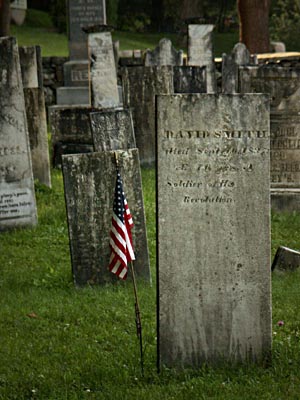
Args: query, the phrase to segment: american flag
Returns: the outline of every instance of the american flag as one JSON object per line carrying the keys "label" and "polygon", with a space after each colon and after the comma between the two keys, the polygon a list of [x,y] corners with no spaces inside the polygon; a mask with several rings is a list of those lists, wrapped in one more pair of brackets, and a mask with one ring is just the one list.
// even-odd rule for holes
{"label": "american flag", "polygon": [[109,268],[111,272],[115,274],[120,278],[124,280],[127,278],[127,272],[128,270],[127,263],[135,259],[132,242],[132,237],[131,230],[133,226],[133,222],[132,218],[123,189],[122,179],[119,171],[117,169],[117,176],[115,190],[112,221],[112,225],[110,235],[110,241],[111,255],[109,263]]}

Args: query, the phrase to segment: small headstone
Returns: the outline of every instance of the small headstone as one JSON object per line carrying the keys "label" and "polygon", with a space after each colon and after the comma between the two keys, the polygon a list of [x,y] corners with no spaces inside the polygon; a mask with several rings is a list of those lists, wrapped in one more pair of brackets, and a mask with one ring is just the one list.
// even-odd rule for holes
{"label": "small headstone", "polygon": [[250,53],[246,47],[244,43],[237,43],[234,47],[230,55],[224,54],[222,56],[222,93],[238,93],[238,80],[239,66],[248,66],[251,62],[251,57]]}
{"label": "small headstone", "polygon": [[173,93],[173,72],[171,66],[164,66],[160,67],[135,67],[123,68],[122,73],[122,78],[124,102],[124,106],[132,110],[136,143],[139,150],[141,164],[144,166],[152,166],[155,161],[155,96],[161,94],[169,94]]}
{"label": "small headstone", "polygon": [[116,107],[120,105],[117,83],[117,77],[111,33],[109,32],[101,32],[97,33],[90,33],[88,36],[88,42],[91,64],[91,83],[92,105],[95,107],[100,107],[107,108]]}
{"label": "small headstone", "polygon": [[206,67],[184,66],[174,67],[173,69],[174,93],[205,93],[207,85],[206,84]]}
{"label": "small headstone", "polygon": [[296,210],[300,211],[299,204],[300,206],[300,68],[281,67],[272,65],[267,66],[251,67],[240,67],[239,71],[240,89],[241,93],[249,93],[253,92],[262,93],[269,93],[271,102],[270,125],[271,135],[271,189],[272,209],[279,211],[292,211]]}
{"label": "small headstone", "polygon": [[171,40],[164,38],[160,40],[159,44],[153,51],[147,50],[145,57],[145,66],[179,66],[183,65],[183,51],[181,50],[177,51],[172,45]]}
{"label": "small headstone", "polygon": [[300,252],[291,249],[283,246],[280,246],[277,250],[272,265],[272,271],[276,269],[276,270],[285,271],[293,271],[299,268],[300,264]]}
{"label": "small headstone", "polygon": [[29,143],[25,107],[18,48],[16,39],[11,37],[2,37],[0,40],[0,155],[0,230],[4,230],[26,226],[34,226],[37,222],[37,215]]}
{"label": "small headstone", "polygon": [[23,84],[23,88],[39,88],[38,73],[38,64],[36,46],[23,46],[19,48],[19,53],[21,69],[22,80]]}
{"label": "small headstone", "polygon": [[157,96],[157,209],[158,283],[159,287],[158,306],[158,338],[159,362],[169,367],[198,366],[204,363],[243,362],[251,361],[262,362],[270,355],[272,334],[271,325],[269,168],[269,105],[267,95],[235,95],[189,94],[189,95]]}
{"label": "small headstone", "polygon": [[[110,254],[109,241],[116,176],[114,156],[114,151],[97,153],[63,156],[63,170],[68,221],[72,265],[74,280],[77,285],[94,284],[103,284],[118,280],[108,269]],[[144,211],[138,152],[137,148],[125,151],[118,151],[121,172],[126,196],[135,225],[132,232],[136,259],[134,263],[136,275],[147,282],[151,282]]]}
{"label": "small headstone", "polygon": [[284,43],[282,42],[276,42],[272,41],[270,44],[271,48],[271,51],[277,53],[282,53],[286,52],[286,47]]}
{"label": "small headstone", "polygon": [[212,33],[215,25],[196,25],[188,25],[188,65],[193,66],[206,66],[207,93],[215,93],[217,90],[216,74],[214,60],[213,48]]}
{"label": "small headstone", "polygon": [[99,112],[90,113],[91,126],[94,146],[96,152],[103,151],[136,148],[131,111],[127,109],[122,109],[118,110],[115,110]]}

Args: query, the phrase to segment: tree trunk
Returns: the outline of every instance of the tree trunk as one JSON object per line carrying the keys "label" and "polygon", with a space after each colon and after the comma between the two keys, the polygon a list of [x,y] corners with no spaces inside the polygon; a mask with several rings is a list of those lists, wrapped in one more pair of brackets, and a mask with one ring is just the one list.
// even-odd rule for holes
{"label": "tree trunk", "polygon": [[10,10],[10,0],[0,0],[0,36],[9,36],[10,28],[10,21],[11,17]]}
{"label": "tree trunk", "polygon": [[251,53],[265,53],[270,51],[269,26],[269,13],[271,2],[271,0],[237,0],[240,23],[240,41],[245,44],[248,49]]}

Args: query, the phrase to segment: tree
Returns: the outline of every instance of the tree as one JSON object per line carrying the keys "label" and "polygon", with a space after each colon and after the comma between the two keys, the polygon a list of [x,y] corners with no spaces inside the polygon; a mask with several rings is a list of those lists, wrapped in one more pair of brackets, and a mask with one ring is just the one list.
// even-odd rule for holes
{"label": "tree", "polygon": [[238,9],[240,21],[240,41],[245,44],[248,49],[251,53],[265,53],[270,51],[269,26],[269,15],[271,0],[237,0]]}
{"label": "tree", "polygon": [[0,0],[0,36],[9,36],[10,28],[10,21],[11,17],[10,10],[10,0]]}

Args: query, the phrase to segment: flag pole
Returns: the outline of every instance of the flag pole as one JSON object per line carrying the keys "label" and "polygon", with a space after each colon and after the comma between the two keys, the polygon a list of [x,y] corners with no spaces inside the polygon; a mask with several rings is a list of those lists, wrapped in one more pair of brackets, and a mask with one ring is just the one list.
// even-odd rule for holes
{"label": "flag pole", "polygon": [[[137,288],[134,269],[133,267],[133,263],[131,260],[130,265],[133,285],[135,300],[135,318],[137,333],[138,339],[139,337],[140,347],[140,358],[141,372],[143,378],[144,376],[144,366],[143,351],[142,332],[142,328],[140,311],[137,292]],[[114,157],[116,166],[116,170],[119,171],[119,165],[118,154],[115,150],[114,155]]]}
{"label": "flag pole", "polygon": [[133,287],[134,288],[135,302],[135,311],[136,317],[135,322],[136,320],[137,335],[139,339],[140,345],[140,360],[142,377],[144,377],[144,368],[143,351],[142,332],[142,328],[140,312],[139,304],[138,299],[136,282],[134,270],[133,266],[133,262],[131,260],[130,264],[131,268]]}

